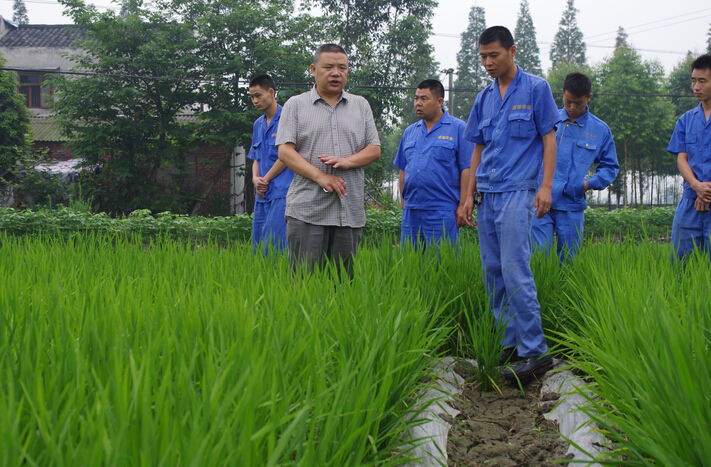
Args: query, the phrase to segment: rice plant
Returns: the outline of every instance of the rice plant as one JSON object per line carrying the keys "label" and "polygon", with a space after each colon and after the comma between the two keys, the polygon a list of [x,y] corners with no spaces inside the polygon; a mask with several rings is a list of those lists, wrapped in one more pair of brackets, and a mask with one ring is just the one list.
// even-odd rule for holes
{"label": "rice plant", "polygon": [[[97,236],[29,238],[18,240],[3,234],[0,275],[0,465],[86,466],[216,465],[401,465],[408,461],[408,445],[403,434],[413,422],[417,392],[426,386],[435,351],[450,330],[435,299],[407,286],[406,275],[398,274],[394,264],[379,269],[360,262],[354,283],[334,281],[327,270],[296,280],[284,257],[252,255],[250,244],[222,248],[210,243],[192,244],[163,239],[146,244],[136,238]],[[386,248],[380,262],[396,261]]]}
{"label": "rice plant", "polygon": [[608,242],[593,248],[586,248],[566,278],[571,286],[568,298],[572,321],[568,329],[560,333],[559,341],[567,346],[575,366],[592,377],[593,382],[584,391],[590,391],[588,412],[610,441],[609,450],[599,458],[607,465],[664,466],[711,466],[711,397],[708,390],[711,384],[711,308],[706,297],[711,283],[711,269],[707,255],[698,255],[684,265],[670,263],[670,246],[647,242],[638,245],[628,241],[618,245]]}

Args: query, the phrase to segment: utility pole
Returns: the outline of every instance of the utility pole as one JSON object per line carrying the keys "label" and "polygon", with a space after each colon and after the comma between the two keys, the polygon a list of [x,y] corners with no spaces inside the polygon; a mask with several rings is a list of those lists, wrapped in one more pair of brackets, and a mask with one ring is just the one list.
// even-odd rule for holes
{"label": "utility pole", "polygon": [[440,71],[443,73],[449,75],[448,94],[448,112],[452,113],[453,109],[453,102],[454,104],[453,95],[453,79],[454,69],[450,68]]}

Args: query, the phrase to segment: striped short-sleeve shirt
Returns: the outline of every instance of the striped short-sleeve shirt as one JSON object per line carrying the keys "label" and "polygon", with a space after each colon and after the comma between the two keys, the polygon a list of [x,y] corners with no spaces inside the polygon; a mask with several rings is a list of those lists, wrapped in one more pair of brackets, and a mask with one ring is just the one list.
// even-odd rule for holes
{"label": "striped short-sleeve shirt", "polygon": [[360,168],[344,170],[332,168],[318,160],[318,155],[329,155],[344,158],[356,153],[368,146],[380,144],[371,109],[366,99],[343,91],[338,103],[333,107],[321,98],[314,87],[309,91],[289,99],[283,107],[275,145],[293,143],[297,151],[305,160],[325,173],[341,177],[346,183],[346,197],[340,198],[335,192],[327,193],[314,181],[296,174],[287,194],[285,215],[311,224],[359,228],[365,226],[364,195],[364,169]]}

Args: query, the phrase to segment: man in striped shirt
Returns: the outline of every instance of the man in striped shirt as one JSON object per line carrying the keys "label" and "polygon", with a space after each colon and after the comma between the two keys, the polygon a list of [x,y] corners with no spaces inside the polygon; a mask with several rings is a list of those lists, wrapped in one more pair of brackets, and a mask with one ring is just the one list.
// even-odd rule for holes
{"label": "man in striped shirt", "polygon": [[323,266],[326,260],[341,261],[352,278],[352,261],[355,256],[365,222],[364,199],[364,167],[380,158],[380,144],[370,106],[364,98],[344,91],[348,73],[348,58],[344,48],[334,44],[325,44],[316,51],[310,69],[316,84],[311,90],[290,99],[284,105],[276,140],[280,160],[296,174],[287,194],[286,205],[287,234],[290,262],[293,269],[302,264],[311,270],[314,265]]}

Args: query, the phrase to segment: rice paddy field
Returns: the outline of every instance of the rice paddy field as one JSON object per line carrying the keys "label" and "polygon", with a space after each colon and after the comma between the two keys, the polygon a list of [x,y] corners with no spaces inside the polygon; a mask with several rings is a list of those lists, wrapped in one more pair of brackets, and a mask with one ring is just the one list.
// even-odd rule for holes
{"label": "rice paddy field", "polygon": [[[471,326],[485,320],[487,311],[477,244],[466,242],[457,250],[418,253],[394,247],[388,240],[362,247],[356,260],[354,282],[340,279],[336,267],[310,274],[291,274],[286,257],[253,255],[251,245],[99,234],[16,237],[0,232],[0,466],[392,466],[408,464],[414,441],[405,436],[419,409],[417,394],[431,383],[433,361],[445,355],[467,356],[492,334],[488,326]],[[684,264],[670,262],[671,247],[664,243],[602,240],[586,245],[575,262],[560,270],[556,259],[539,253],[532,262],[549,343],[589,380],[587,410],[610,441],[606,461],[615,465],[711,466],[711,301],[711,266],[707,257],[694,257]]]}

